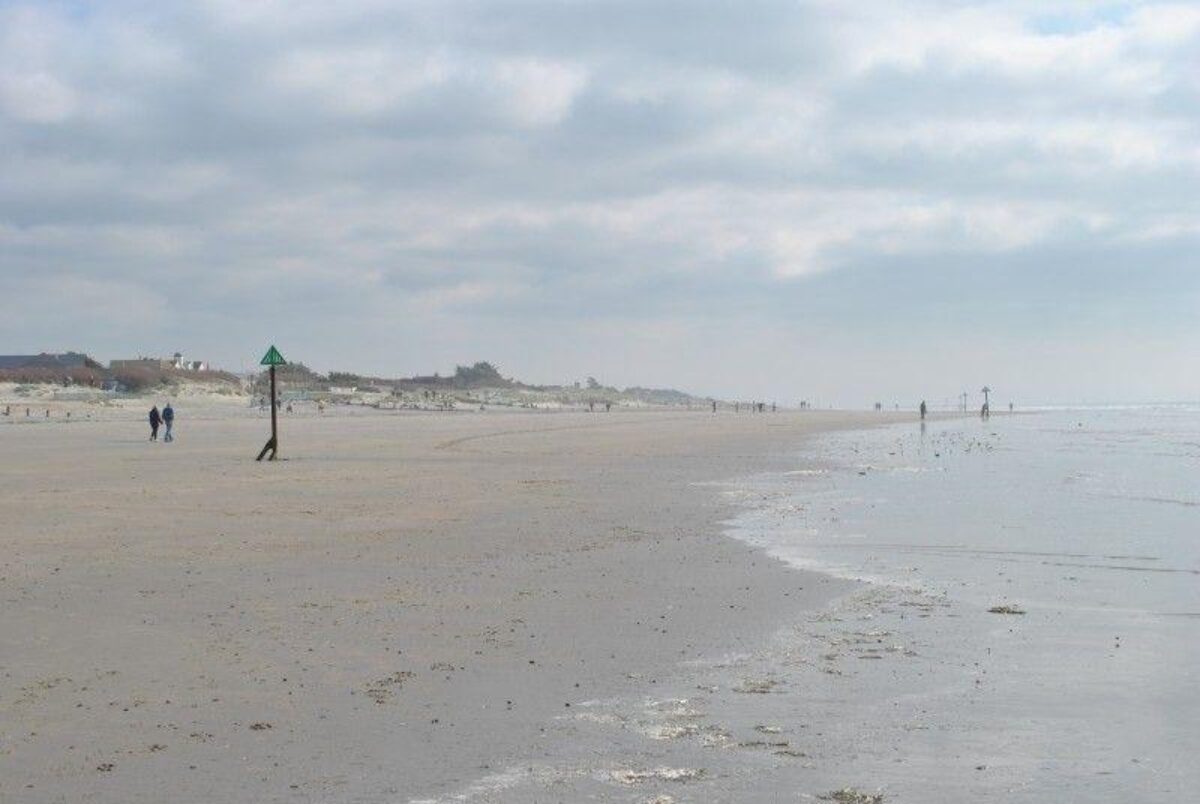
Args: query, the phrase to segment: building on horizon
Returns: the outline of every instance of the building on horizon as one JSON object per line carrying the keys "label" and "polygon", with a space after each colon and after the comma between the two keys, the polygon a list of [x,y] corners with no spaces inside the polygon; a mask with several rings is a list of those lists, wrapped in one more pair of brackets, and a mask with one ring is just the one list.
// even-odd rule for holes
{"label": "building on horizon", "polygon": [[184,360],[182,353],[177,352],[170,358],[157,358],[141,356],[133,359],[115,359],[110,361],[109,368],[114,371],[125,369],[148,368],[164,370],[174,369],[188,371],[210,371],[210,365],[208,361],[192,361]]}

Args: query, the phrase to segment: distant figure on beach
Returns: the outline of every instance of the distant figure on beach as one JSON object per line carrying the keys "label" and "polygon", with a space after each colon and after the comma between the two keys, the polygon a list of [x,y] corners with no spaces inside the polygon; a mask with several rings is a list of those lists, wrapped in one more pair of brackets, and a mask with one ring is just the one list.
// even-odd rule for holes
{"label": "distant figure on beach", "polygon": [[164,442],[173,442],[172,430],[174,418],[174,410],[168,401],[163,410],[161,417],[165,427]]}
{"label": "distant figure on beach", "polygon": [[151,430],[150,441],[157,441],[158,430],[162,420],[157,406],[155,404],[149,412],[149,422]]}
{"label": "distant figure on beach", "polygon": [[989,403],[985,402],[981,409],[981,418],[986,419],[990,417]]}
{"label": "distant figure on beach", "polygon": [[266,396],[261,396],[259,402],[259,407],[260,411],[266,411]]}
{"label": "distant figure on beach", "polygon": [[292,402],[288,401],[286,408],[286,412],[290,414],[293,413],[293,406]]}
{"label": "distant figure on beach", "polygon": [[318,400],[318,413],[323,413],[325,410],[325,402],[322,398],[322,400]]}
{"label": "distant figure on beach", "polygon": [[717,403],[714,399],[713,401],[712,399],[711,404],[712,413],[716,414],[717,410]]}
{"label": "distant figure on beach", "polygon": [[605,404],[605,412],[611,412],[611,409],[612,405],[611,401],[606,401]]}
{"label": "distant figure on beach", "polygon": [[920,416],[921,420],[925,420],[927,413],[927,408],[926,401],[922,400],[919,407]]}
{"label": "distant figure on beach", "polygon": [[588,406],[589,404],[589,412],[594,412],[594,401],[589,401]]}
{"label": "distant figure on beach", "polygon": [[1012,413],[1014,409],[1014,405],[1011,401],[1008,406],[1010,413]]}

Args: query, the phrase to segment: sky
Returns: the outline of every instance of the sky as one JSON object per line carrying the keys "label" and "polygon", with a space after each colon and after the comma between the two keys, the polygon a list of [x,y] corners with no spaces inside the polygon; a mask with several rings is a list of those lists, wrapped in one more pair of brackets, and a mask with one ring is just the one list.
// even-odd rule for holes
{"label": "sky", "polygon": [[1200,400],[1200,3],[997,2],[864,0],[549,2],[250,0],[55,2],[0,2],[0,354],[81,349],[101,359],[179,352],[236,371],[253,368],[269,343],[308,366],[390,376],[453,371],[455,364],[491,360],[507,375],[542,384],[593,377],[606,384],[672,386],[703,395],[852,406],[949,400],[988,383],[1001,403]]}

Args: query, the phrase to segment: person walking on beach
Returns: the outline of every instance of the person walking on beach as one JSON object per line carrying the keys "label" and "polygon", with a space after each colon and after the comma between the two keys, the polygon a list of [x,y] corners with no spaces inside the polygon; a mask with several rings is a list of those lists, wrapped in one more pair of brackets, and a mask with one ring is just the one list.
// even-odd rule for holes
{"label": "person walking on beach", "polygon": [[927,413],[927,406],[925,400],[922,400],[919,407],[920,417],[921,421],[925,420]]}
{"label": "person walking on beach", "polygon": [[165,429],[164,442],[173,442],[172,430],[174,417],[174,412],[169,402],[165,406],[162,412],[162,419]]}
{"label": "person walking on beach", "polygon": [[153,406],[149,413],[149,422],[151,430],[150,441],[157,441],[158,430],[161,422],[161,417],[157,406]]}

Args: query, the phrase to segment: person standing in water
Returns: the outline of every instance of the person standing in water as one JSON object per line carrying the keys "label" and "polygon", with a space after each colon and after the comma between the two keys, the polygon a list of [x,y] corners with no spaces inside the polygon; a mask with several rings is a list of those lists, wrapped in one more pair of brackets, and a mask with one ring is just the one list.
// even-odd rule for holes
{"label": "person standing in water", "polygon": [[151,430],[150,441],[157,441],[158,430],[162,420],[157,406],[153,406],[149,413],[149,422]]}
{"label": "person standing in water", "polygon": [[173,442],[172,430],[174,417],[174,412],[169,402],[165,406],[162,412],[162,420],[165,427],[164,442]]}
{"label": "person standing in water", "polygon": [[922,400],[919,407],[920,417],[922,421],[925,420],[927,413],[927,408],[926,401]]}

